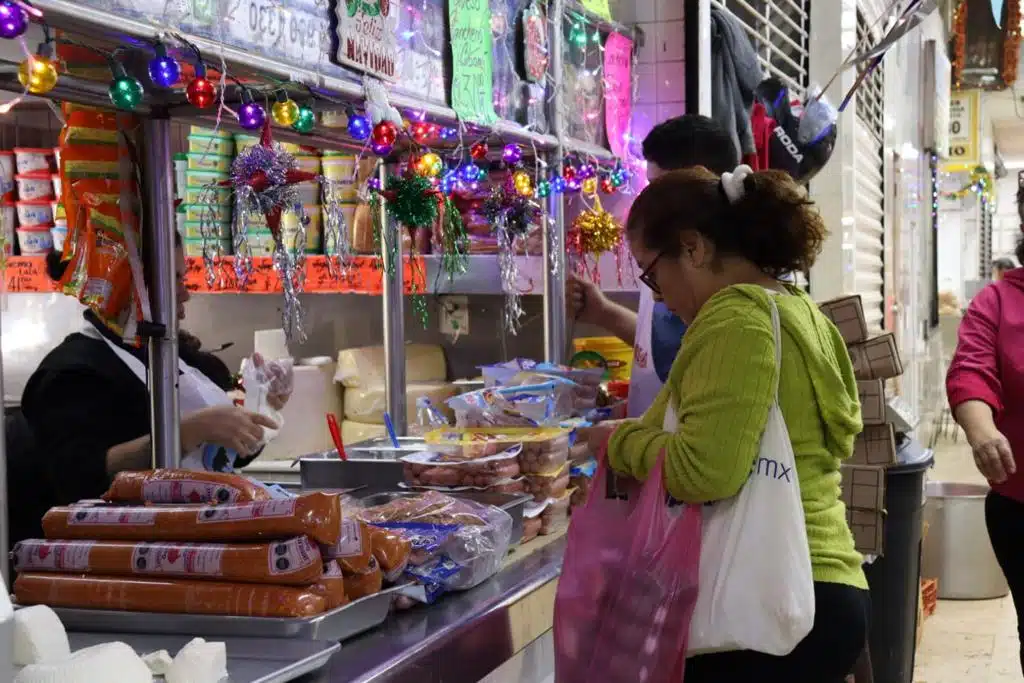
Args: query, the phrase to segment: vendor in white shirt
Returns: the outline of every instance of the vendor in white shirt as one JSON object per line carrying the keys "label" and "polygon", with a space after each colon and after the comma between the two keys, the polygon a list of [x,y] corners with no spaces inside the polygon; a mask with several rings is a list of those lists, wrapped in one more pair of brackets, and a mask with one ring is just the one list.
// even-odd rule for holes
{"label": "vendor in white shirt", "polygon": [[[665,380],[680,348],[686,325],[657,300],[649,287],[642,285],[638,313],[611,301],[592,282],[570,277],[567,286],[567,303],[574,320],[600,326],[635,348],[631,374],[628,409],[628,417],[639,417],[650,406]],[[643,141],[643,153],[647,163],[647,177],[651,180],[668,171],[702,165],[717,174],[731,172],[739,163],[738,153],[729,134],[710,118],[697,115],[686,115],[665,121],[654,128]]]}

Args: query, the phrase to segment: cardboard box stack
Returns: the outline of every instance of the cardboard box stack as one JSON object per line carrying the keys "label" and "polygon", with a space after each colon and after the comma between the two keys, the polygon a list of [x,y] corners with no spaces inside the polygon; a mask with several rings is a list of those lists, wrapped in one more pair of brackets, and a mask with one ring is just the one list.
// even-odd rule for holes
{"label": "cardboard box stack", "polygon": [[860,296],[855,295],[832,300],[819,305],[823,313],[833,321],[847,345],[858,383],[864,429],[857,438],[852,457],[842,465],[842,499],[846,506],[847,519],[853,534],[857,550],[865,554],[879,555],[883,553],[885,510],[885,469],[896,462],[896,437],[893,425],[889,423],[885,395],[885,381],[903,374],[903,366],[894,337],[887,333],[870,339]]}

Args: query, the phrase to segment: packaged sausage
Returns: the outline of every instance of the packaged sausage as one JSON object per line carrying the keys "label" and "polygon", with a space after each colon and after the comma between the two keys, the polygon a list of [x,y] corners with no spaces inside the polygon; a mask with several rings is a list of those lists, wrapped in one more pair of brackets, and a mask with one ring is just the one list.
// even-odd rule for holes
{"label": "packaged sausage", "polygon": [[535,539],[539,534],[542,524],[538,511],[537,516],[531,517],[524,517],[523,526],[523,533],[519,544],[525,544]]}
{"label": "packaged sausage", "polygon": [[328,560],[337,560],[344,571],[351,573],[360,573],[368,571],[372,558],[371,538],[365,524],[357,519],[345,516],[341,521],[339,542],[331,545],[325,545],[322,549],[324,558]]}
{"label": "packaged sausage", "polygon": [[335,494],[316,492],[293,498],[223,505],[130,507],[117,505],[69,506],[51,508],[43,517],[42,524],[47,539],[121,540],[130,541],[199,541],[228,542],[284,539],[305,534],[322,545],[334,545],[339,540],[341,525],[341,509],[339,497]]}
{"label": "packaged sausage", "polygon": [[401,458],[406,483],[412,486],[451,487],[467,487],[484,488],[517,477],[520,473],[518,456],[523,446],[516,444],[508,449],[497,454],[459,462],[452,462],[442,454],[431,452],[414,453]]}
{"label": "packaged sausage", "polygon": [[346,584],[342,570],[337,561],[332,560],[322,566],[322,575],[318,581],[309,587],[311,591],[324,597],[327,610],[331,610],[349,603],[349,599],[346,592]]}
{"label": "packaged sausage", "polygon": [[503,509],[453,497],[430,491],[419,495],[400,497],[384,505],[365,509],[359,513],[363,520],[407,540],[412,548],[405,576],[422,584],[422,601],[431,602],[446,591],[470,589],[488,578],[498,570],[508,549],[512,530],[512,519]]}
{"label": "packaged sausage", "polygon": [[539,531],[539,535],[548,535],[566,526],[568,522],[569,510],[573,490],[569,488],[561,497],[550,499],[539,516],[541,520],[541,527]]}
{"label": "packaged sausage", "polygon": [[108,502],[170,504],[238,503],[269,500],[272,496],[269,490],[261,484],[241,475],[227,473],[185,470],[156,469],[147,471],[127,471],[118,473],[103,499]]}
{"label": "packaged sausage", "polygon": [[569,485],[570,477],[570,470],[569,463],[565,463],[559,467],[548,472],[524,475],[525,491],[533,495],[536,502],[543,502],[551,498],[559,498],[564,494]]}
{"label": "packaged sausage", "polygon": [[17,543],[11,553],[14,569],[19,572],[45,572],[94,574],[108,576],[147,576],[305,586],[318,580],[322,572],[322,561],[319,549],[305,535],[286,540],[259,544],[215,544],[64,540],[28,540]]}
{"label": "packaged sausage", "polygon": [[381,568],[386,582],[395,583],[401,576],[409,562],[412,548],[411,542],[399,535],[382,528],[367,525],[371,541],[373,556]]}
{"label": "packaged sausage", "polygon": [[570,472],[570,480],[569,485],[573,490],[570,502],[570,509],[584,505],[589,495],[592,481],[596,471],[597,464],[595,459],[592,458],[582,463],[572,465]]}
{"label": "packaged sausage", "polygon": [[569,445],[570,437],[569,432],[563,431],[559,436],[543,440],[524,442],[522,451],[519,457],[520,469],[525,474],[540,474],[556,470],[563,466],[569,459]]}
{"label": "packaged sausage", "polygon": [[50,573],[22,573],[15,580],[14,593],[20,605],[45,604],[54,608],[104,609],[159,613],[182,613],[233,616],[290,618],[314,616],[326,610],[325,598],[307,589],[274,585],[146,578],[109,577]]}
{"label": "packaged sausage", "polygon": [[357,573],[345,573],[344,580],[346,595],[351,602],[380,592],[383,586],[383,574],[376,560],[372,558],[369,567],[365,572]]}
{"label": "packaged sausage", "polygon": [[[564,429],[549,427],[545,428],[452,428],[435,430],[424,436],[428,446],[439,454],[438,462],[462,462],[500,454],[521,444],[522,448],[521,455],[525,453],[539,454],[568,448],[569,431]],[[521,456],[520,463],[524,462]]]}

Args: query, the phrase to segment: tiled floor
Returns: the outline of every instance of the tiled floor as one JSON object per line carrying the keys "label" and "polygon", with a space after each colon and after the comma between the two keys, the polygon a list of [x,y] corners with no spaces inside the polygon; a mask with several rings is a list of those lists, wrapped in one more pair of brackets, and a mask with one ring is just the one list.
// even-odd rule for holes
{"label": "tiled floor", "polygon": [[[922,641],[917,651],[914,683],[1018,683],[1024,680],[1020,667],[1014,608],[1010,597],[984,601],[940,601],[934,615],[925,621]],[[984,483],[974,466],[970,451],[961,436],[958,442],[942,441],[936,449],[936,464],[930,475],[931,480]]]}

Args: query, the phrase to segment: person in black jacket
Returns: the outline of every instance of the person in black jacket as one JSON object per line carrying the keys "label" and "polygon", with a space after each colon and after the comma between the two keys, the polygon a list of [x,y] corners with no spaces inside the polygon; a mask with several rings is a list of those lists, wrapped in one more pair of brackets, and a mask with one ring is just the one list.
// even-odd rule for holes
{"label": "person in black jacket", "polygon": [[[19,436],[19,451],[10,453],[9,488],[30,490],[32,504],[10,509],[12,540],[40,534],[39,515],[51,506],[98,498],[105,492],[116,472],[151,468],[150,399],[144,377],[148,359],[147,348],[127,345],[92,312],[87,310],[82,331],[69,336],[45,357],[26,384],[21,403],[21,415],[6,425],[8,432]],[[246,465],[259,453],[264,435],[263,428],[276,429],[275,421],[235,406],[225,392],[231,388],[231,374],[222,361],[201,349],[194,337],[185,335],[179,347],[179,397],[182,412],[180,425],[184,467],[225,470]],[[182,319],[189,294],[184,285],[185,262],[179,238],[177,251],[178,315]],[[51,277],[59,278],[64,266],[53,253],[48,262]],[[267,402],[279,409],[288,397],[270,395]],[[10,498],[25,499],[24,490]]]}

